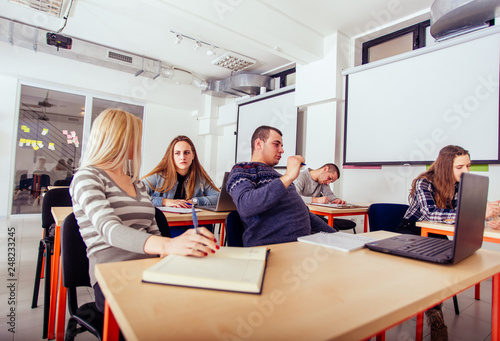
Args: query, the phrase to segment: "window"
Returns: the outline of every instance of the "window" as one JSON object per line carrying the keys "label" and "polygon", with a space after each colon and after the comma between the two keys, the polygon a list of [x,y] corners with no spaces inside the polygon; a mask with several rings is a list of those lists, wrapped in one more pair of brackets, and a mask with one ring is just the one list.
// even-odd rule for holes
{"label": "window", "polygon": [[363,44],[362,49],[362,64],[364,64],[392,56],[426,46],[426,32],[430,26],[430,21],[428,20],[381,37],[374,39]]}
{"label": "window", "polygon": [[295,84],[296,69],[292,68],[273,75],[271,77],[275,79],[277,79],[277,86],[279,83],[279,88],[281,88]]}

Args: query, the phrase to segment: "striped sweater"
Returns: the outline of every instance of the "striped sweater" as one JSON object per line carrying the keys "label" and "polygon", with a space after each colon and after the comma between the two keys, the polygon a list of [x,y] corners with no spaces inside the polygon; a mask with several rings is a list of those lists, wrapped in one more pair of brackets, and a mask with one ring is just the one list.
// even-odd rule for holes
{"label": "striped sweater", "polygon": [[131,197],[118,186],[104,171],[94,167],[86,167],[80,169],[75,175],[70,187],[74,213],[80,228],[80,232],[87,247],[87,253],[89,260],[89,272],[92,286],[96,283],[94,268],[96,264],[153,257],[144,253],[144,244],[151,235],[161,235],[154,219],[155,211],[143,184],[140,180],[134,184],[136,189],[136,197]]}
{"label": "striped sweater", "polygon": [[227,190],[233,199],[244,226],[243,241],[244,246],[253,246],[282,243],[296,241],[298,237],[322,231],[332,233],[336,231],[320,218],[310,212],[292,184],[286,188],[280,179],[281,175],[274,168],[263,163],[255,162],[243,162],[235,165],[232,169],[228,179]]}

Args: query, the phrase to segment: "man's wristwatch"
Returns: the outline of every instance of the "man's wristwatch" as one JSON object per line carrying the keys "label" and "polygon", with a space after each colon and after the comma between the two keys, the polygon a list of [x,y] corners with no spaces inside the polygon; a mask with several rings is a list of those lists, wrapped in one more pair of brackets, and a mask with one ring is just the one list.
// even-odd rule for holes
{"label": "man's wristwatch", "polygon": [[196,205],[194,206],[198,205],[199,202],[197,198],[192,198],[193,205]]}

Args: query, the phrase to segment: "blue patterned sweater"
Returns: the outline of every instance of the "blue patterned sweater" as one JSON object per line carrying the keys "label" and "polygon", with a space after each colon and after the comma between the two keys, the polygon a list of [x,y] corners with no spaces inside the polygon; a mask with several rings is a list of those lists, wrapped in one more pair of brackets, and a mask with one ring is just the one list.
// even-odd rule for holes
{"label": "blue patterned sweater", "polygon": [[243,235],[243,246],[255,246],[296,241],[298,237],[322,231],[329,232],[336,231],[320,218],[311,213],[297,192],[293,183],[287,189],[279,178],[283,176],[273,168],[263,163],[255,162],[243,162],[235,165],[232,169],[227,182],[227,191],[232,197],[244,225],[245,231]]}

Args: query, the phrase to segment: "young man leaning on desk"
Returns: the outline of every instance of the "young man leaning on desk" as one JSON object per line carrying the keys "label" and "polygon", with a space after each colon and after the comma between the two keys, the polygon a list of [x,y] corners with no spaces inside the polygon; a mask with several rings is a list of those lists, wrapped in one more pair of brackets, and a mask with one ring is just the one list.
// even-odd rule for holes
{"label": "young man leaning on desk", "polygon": [[[306,204],[314,203],[329,204],[345,204],[345,201],[337,197],[331,190],[329,184],[334,182],[340,178],[340,172],[337,166],[332,163],[328,163],[321,167],[313,170],[309,168],[300,172],[299,176],[294,180],[294,184],[298,193],[302,198]],[[346,230],[355,228],[356,224],[350,220],[346,219],[335,218],[334,223],[334,227],[340,230]]]}
{"label": "young man leaning on desk", "polygon": [[323,231],[332,233],[337,232],[320,218],[311,213],[297,192],[293,183],[297,177],[304,162],[304,158],[300,155],[290,156],[287,161],[287,167],[284,176],[277,172],[273,167],[278,164],[284,151],[281,131],[273,127],[261,126],[254,131],[251,140],[252,157],[250,162],[242,162],[235,165],[232,169],[228,179],[227,190],[232,197],[245,228],[243,235],[243,246],[254,246],[289,242],[296,241],[298,237]]}

